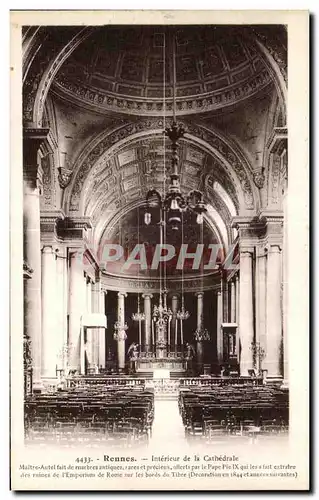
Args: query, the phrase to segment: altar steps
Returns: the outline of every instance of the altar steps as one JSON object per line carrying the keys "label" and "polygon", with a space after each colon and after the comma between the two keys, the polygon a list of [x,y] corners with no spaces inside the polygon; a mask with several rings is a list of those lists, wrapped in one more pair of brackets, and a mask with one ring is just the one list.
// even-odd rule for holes
{"label": "altar steps", "polygon": [[138,378],[144,379],[146,380],[153,379],[153,371],[137,371],[135,375]]}
{"label": "altar steps", "polygon": [[184,378],[185,376],[185,371],[183,370],[179,370],[181,371],[170,371],[170,379],[176,380],[177,379]]}

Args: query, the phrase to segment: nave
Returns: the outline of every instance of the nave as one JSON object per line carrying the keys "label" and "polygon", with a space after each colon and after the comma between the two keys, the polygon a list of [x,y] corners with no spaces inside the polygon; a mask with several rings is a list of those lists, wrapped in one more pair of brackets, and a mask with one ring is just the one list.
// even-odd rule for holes
{"label": "nave", "polygon": [[26,443],[37,446],[130,448],[137,447],[191,446],[196,443],[253,442],[287,435],[288,417],[287,242],[288,142],[285,77],[288,33],[283,26],[206,26],[107,26],[26,26],[23,33],[23,264],[24,295],[23,356]]}

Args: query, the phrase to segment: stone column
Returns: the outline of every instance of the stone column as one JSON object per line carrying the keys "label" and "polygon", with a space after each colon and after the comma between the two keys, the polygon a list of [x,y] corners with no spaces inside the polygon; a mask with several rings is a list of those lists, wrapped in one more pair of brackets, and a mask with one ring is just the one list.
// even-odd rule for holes
{"label": "stone column", "polygon": [[[200,292],[196,294],[197,296],[197,329],[201,331],[204,327],[203,311],[204,303],[203,304],[204,296],[204,292]],[[204,350],[203,345],[203,340],[200,340],[200,336],[198,341],[197,339],[197,349],[196,347],[197,355],[197,361],[198,369],[200,372],[202,371],[203,363]]]}
{"label": "stone column", "polygon": [[87,276],[86,281],[86,309],[88,313],[91,313],[92,311],[92,283],[90,277]]}
{"label": "stone column", "polygon": [[81,317],[85,309],[85,293],[86,289],[84,285],[83,262],[83,254],[81,250],[75,251],[70,254],[70,269],[69,292],[69,347],[68,345],[69,353],[69,369],[75,370],[80,374],[81,366],[81,341],[80,337],[81,329]]}
{"label": "stone column", "polygon": [[240,297],[239,290],[239,273],[237,273],[235,277],[235,281],[236,285],[235,284],[236,294],[236,314],[235,319],[237,324],[236,339],[236,345],[237,359],[238,364],[240,359],[239,356],[240,352],[239,333],[239,295]]}
{"label": "stone column", "polygon": [[265,368],[268,370],[267,377],[274,378],[278,378],[282,377],[280,365],[281,358],[282,340],[281,302],[281,250],[280,245],[276,244],[269,247],[267,261],[267,293],[266,300],[267,330],[266,349]]}
{"label": "stone column", "polygon": [[151,313],[151,300],[153,296],[152,294],[146,294],[148,293],[141,295],[144,299],[144,303],[145,323],[145,352],[152,352],[151,327],[151,320],[152,322]]}
{"label": "stone column", "polygon": [[287,192],[285,192],[283,198],[283,209],[284,213],[283,224],[283,237],[282,260],[282,271],[283,291],[282,295],[283,319],[283,357],[284,383],[288,386],[289,377],[288,352],[288,335],[287,328],[288,324],[287,319],[287,307],[288,299],[287,280],[288,260],[287,245],[288,241],[287,206]]}
{"label": "stone column", "polygon": [[[106,368],[106,350],[107,348],[106,333],[105,329],[100,328],[98,334],[98,366],[102,368]],[[100,296],[99,294],[100,302],[100,310],[104,315],[105,313],[105,297],[107,293],[107,291],[104,287],[100,286]]]}
{"label": "stone column", "polygon": [[[100,368],[105,368],[106,357],[105,334],[105,329],[101,328],[92,329],[92,342],[93,346],[92,351],[92,362],[94,366],[98,366]],[[100,313],[105,314],[105,307],[104,300],[105,292],[104,288],[102,288],[100,279],[98,277],[93,285],[92,290],[92,309],[94,313]]]}
{"label": "stone column", "polygon": [[230,321],[231,323],[235,323],[236,321],[236,292],[235,285],[236,287],[235,281],[233,278],[230,283],[231,291],[231,314]]}
{"label": "stone column", "polygon": [[53,247],[45,245],[42,249],[42,335],[42,368],[41,373],[43,378],[55,378],[58,358],[58,352],[59,348],[57,332],[58,323],[57,320],[57,291],[55,286],[56,282],[56,255]]}
{"label": "stone column", "polygon": [[204,303],[203,305],[204,293],[202,292],[200,292],[196,294],[197,298],[197,327],[198,329],[202,327],[203,327],[204,320],[203,319],[203,311]]}
{"label": "stone column", "polygon": [[237,273],[235,277],[235,279],[236,287],[235,285],[236,291],[236,315],[235,319],[237,324],[239,323],[239,274]]}
{"label": "stone column", "polygon": [[227,323],[229,319],[228,316],[228,283],[226,277],[223,272],[222,274],[222,284],[223,304],[223,319],[222,317],[223,322]]}
{"label": "stone column", "polygon": [[263,367],[263,352],[265,351],[266,343],[266,260],[267,258],[264,247],[257,247],[257,255],[256,278],[256,339],[257,345],[260,350],[259,357],[257,352],[256,363],[257,371],[260,371]]}
{"label": "stone column", "polygon": [[[171,336],[170,340],[170,344],[171,350],[177,351],[177,345],[175,345],[176,333],[177,322],[178,302],[178,295],[173,295],[172,298],[172,313],[173,313],[171,322],[170,335]],[[178,344],[178,340],[177,338],[177,342]]]}
{"label": "stone column", "polygon": [[240,254],[240,284],[239,288],[240,292],[239,303],[239,329],[241,351],[240,356],[240,375],[244,376],[248,375],[248,370],[253,368],[253,355],[252,344],[254,340],[253,302],[252,271],[252,250],[243,250]]}
{"label": "stone column", "polygon": [[[86,354],[89,368],[93,368],[94,367],[93,358],[93,329],[89,328],[86,332]],[[92,311],[92,284],[91,279],[88,275],[86,278],[86,309],[87,313],[91,313]]]}
{"label": "stone column", "polygon": [[127,337],[125,329],[125,297],[127,297],[127,294],[119,291],[118,296],[118,318],[119,328],[117,331],[117,337],[116,335],[118,354],[118,365],[119,371],[124,371],[125,367],[125,341]]}
{"label": "stone column", "polygon": [[217,347],[217,355],[218,363],[221,365],[223,362],[223,344],[222,321],[222,314],[223,309],[222,302],[222,295],[221,290],[217,290],[217,326],[216,324],[217,331],[216,339]]}
{"label": "stone column", "polygon": [[66,369],[67,328],[67,302],[68,298],[67,277],[67,260],[64,248],[60,248],[56,255],[56,295],[57,299],[56,302],[58,310],[57,313],[57,333],[56,331],[57,342],[59,346],[58,357],[58,369]]}
{"label": "stone column", "polygon": [[24,259],[33,271],[31,279],[25,280],[24,289],[24,332],[30,339],[33,375],[33,390],[41,390],[42,386],[41,377],[41,264],[40,229],[40,206],[39,201],[40,189],[42,181],[42,173],[41,168],[38,163],[38,153],[40,146],[45,139],[48,133],[48,129],[24,130],[23,147],[23,220],[24,244]]}

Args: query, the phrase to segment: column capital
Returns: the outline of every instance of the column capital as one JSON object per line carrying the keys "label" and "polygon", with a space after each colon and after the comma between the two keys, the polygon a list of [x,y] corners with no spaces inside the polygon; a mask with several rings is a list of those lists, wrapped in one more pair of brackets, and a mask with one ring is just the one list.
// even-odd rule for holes
{"label": "column capital", "polygon": [[59,236],[65,240],[69,240],[68,242],[68,246],[73,246],[77,247],[81,241],[81,246],[88,242],[86,234],[87,230],[92,228],[92,223],[90,217],[80,217],[66,217],[60,225],[59,230]]}
{"label": "column capital", "polygon": [[251,247],[247,246],[248,247],[242,247],[240,250],[240,259],[243,258],[252,258],[254,251],[255,250]]}
{"label": "column capital", "polygon": [[153,294],[149,293],[144,293],[143,295],[142,293],[142,298],[146,299],[147,298],[151,299],[153,298]]}
{"label": "column capital", "polygon": [[195,292],[195,296],[198,298],[203,298],[204,296],[204,292]]}
{"label": "column capital", "polygon": [[180,294],[178,293],[173,293],[171,296],[172,300],[174,298],[179,299],[180,298]]}
{"label": "column capital", "polygon": [[122,296],[126,298],[128,295],[126,292],[118,292],[118,297],[121,297]]}
{"label": "column capital", "polygon": [[55,246],[48,244],[46,244],[42,246],[41,250],[42,254],[56,254],[56,248],[53,247]]}
{"label": "column capital", "polygon": [[272,253],[281,253],[282,249],[282,245],[281,244],[277,242],[272,242],[274,243],[268,243],[265,248],[265,252],[269,254]]}

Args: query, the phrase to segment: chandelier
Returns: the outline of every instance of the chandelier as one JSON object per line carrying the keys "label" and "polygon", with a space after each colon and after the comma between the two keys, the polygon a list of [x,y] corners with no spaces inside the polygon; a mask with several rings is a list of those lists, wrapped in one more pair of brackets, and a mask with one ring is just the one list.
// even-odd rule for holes
{"label": "chandelier", "polygon": [[138,301],[137,312],[134,312],[132,315],[132,320],[140,322],[145,320],[145,313],[140,311],[140,296],[138,293]]}
{"label": "chandelier", "polygon": [[[207,210],[203,199],[203,195],[200,191],[196,190],[191,191],[187,197],[184,197],[181,191],[180,180],[180,175],[178,171],[178,165],[179,161],[178,154],[178,140],[184,136],[185,132],[184,128],[176,123],[176,75],[175,38],[173,44],[173,121],[171,126],[165,128],[164,133],[171,141],[171,172],[169,178],[169,184],[167,193],[161,195],[157,190],[153,189],[149,190],[146,196],[146,205],[147,209],[144,216],[144,221],[147,226],[151,223],[152,217],[150,210],[152,208],[159,208],[167,213],[166,219],[169,226],[174,230],[178,230],[181,224],[181,213],[187,211],[191,211],[197,216],[195,221],[199,224],[203,224],[203,215]],[[164,93],[164,110],[165,108],[165,91]]]}
{"label": "chandelier", "polygon": [[184,321],[186,320],[190,317],[190,313],[185,309],[184,302],[184,296],[182,296],[182,303],[181,308],[177,313],[177,319],[182,320],[180,321]]}
{"label": "chandelier", "polygon": [[[132,314],[132,320],[135,321],[139,322],[139,340],[140,350],[141,348],[141,322],[146,320],[145,319],[145,313],[140,311],[140,291],[138,291],[137,304],[137,311]],[[139,246],[140,238],[140,222],[139,211],[138,213],[138,244]],[[140,286],[139,272],[140,268],[138,266],[138,286]]]}

